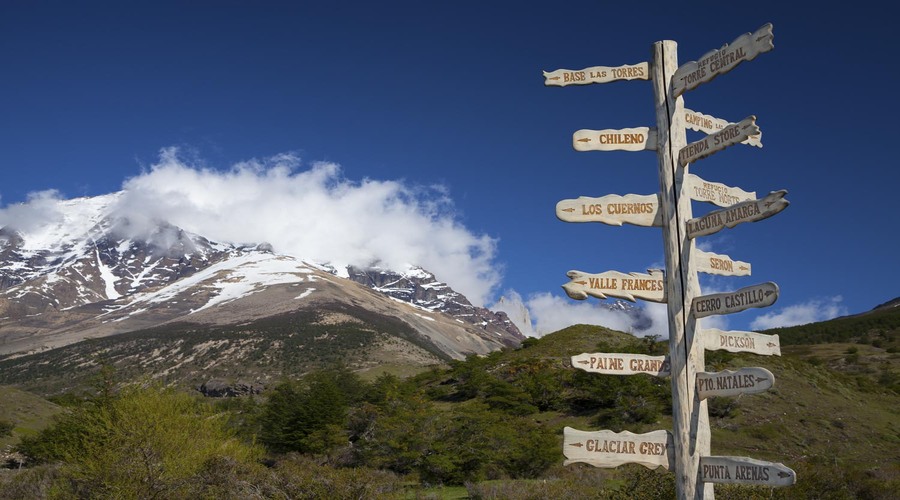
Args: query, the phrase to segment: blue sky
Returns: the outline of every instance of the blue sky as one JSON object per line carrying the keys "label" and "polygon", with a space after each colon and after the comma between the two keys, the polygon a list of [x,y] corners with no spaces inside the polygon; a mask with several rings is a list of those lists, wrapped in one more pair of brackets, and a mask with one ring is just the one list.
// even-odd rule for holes
{"label": "blue sky", "polygon": [[[570,139],[575,130],[655,126],[651,82],[635,81],[559,88],[545,87],[541,71],[631,64],[649,60],[653,41],[676,40],[681,64],[772,22],[775,49],[684,95],[688,108],[735,122],[756,114],[764,149],[737,145],[691,166],[702,177],[760,194],[787,188],[791,206],[775,217],[701,238],[705,249],[753,264],[753,277],[700,277],[705,292],[722,292],[765,281],[776,281],[782,294],[774,306],[719,318],[730,329],[748,329],[864,311],[899,295],[895,203],[899,164],[892,154],[899,115],[890,18],[865,1],[828,10],[810,2],[630,2],[347,2],[5,2],[0,5],[0,208],[26,202],[30,193],[54,189],[64,198],[112,193],[164,163],[162,152],[177,148],[180,167],[226,172],[241,162],[291,155],[290,169],[301,173],[324,161],[341,167],[323,182],[364,188],[366,179],[399,184],[414,193],[416,207],[435,210],[439,221],[451,220],[471,239],[492,244],[473,247],[499,274],[482,278],[481,301],[490,305],[502,295],[529,303],[535,316],[556,314],[554,325],[581,317],[561,290],[567,270],[640,272],[663,263],[661,229],[560,222],[553,211],[559,199],[658,191],[656,158],[653,152],[575,152]],[[695,216],[713,208],[694,202]],[[458,276],[437,276],[453,285]],[[259,160],[258,171],[273,162]]]}

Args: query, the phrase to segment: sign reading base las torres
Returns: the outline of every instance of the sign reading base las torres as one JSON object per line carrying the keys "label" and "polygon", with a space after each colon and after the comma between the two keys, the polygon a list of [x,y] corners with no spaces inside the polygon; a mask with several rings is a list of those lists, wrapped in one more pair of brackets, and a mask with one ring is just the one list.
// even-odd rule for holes
{"label": "sign reading base las torres", "polygon": [[796,483],[796,472],[780,463],[775,463],[743,457],[717,456],[702,456],[700,459],[701,481],[715,483],[738,484],[756,485],[774,487],[790,486]]}
{"label": "sign reading base las torres", "polygon": [[563,465],[579,462],[587,463],[597,467],[611,468],[630,463],[637,463],[652,469],[661,466],[669,470],[674,470],[674,445],[673,436],[668,431],[659,430],[643,434],[636,434],[626,431],[618,433],[608,430],[595,431],[591,432],[578,430],[570,427],[564,427],[564,455],[567,459]]}

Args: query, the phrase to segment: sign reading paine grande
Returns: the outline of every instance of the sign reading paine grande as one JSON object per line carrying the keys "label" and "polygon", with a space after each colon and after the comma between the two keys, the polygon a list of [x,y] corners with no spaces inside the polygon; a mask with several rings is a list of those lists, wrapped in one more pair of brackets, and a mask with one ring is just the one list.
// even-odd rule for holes
{"label": "sign reading paine grande", "polygon": [[778,285],[770,281],[761,284],[745,287],[733,292],[720,293],[695,297],[692,301],[691,309],[696,319],[714,315],[730,314],[753,308],[760,308],[770,306],[777,300],[779,293]]}
{"label": "sign reading paine grande", "polygon": [[698,395],[701,400],[715,396],[735,396],[743,394],[752,394],[766,391],[774,385],[774,376],[769,370],[759,367],[749,367],[733,371],[727,370],[713,373],[701,372],[696,373],[696,380]]}
{"label": "sign reading paine grande", "polygon": [[578,151],[612,151],[616,150],[631,151],[655,150],[657,146],[657,132],[655,128],[645,127],[596,130],[584,129],[576,131],[573,135],[573,148]]}
{"label": "sign reading paine grande", "polygon": [[754,59],[761,53],[768,52],[774,48],[772,27],[772,23],[767,23],[753,33],[746,33],[740,36],[731,43],[705,54],[697,61],[688,62],[677,69],[672,78],[672,89],[673,97],[677,97],[687,90],[692,90],[701,84],[709,81],[722,74],[729,72],[742,62]]}
{"label": "sign reading paine grande", "polygon": [[[712,134],[724,129],[729,126],[735,124],[725,120],[684,108],[684,116],[686,127],[692,130],[706,133],[707,134]],[[762,148],[761,137],[761,132],[757,135],[751,136],[740,143]]]}
{"label": "sign reading paine grande", "polygon": [[640,195],[630,194],[622,196],[612,194],[597,198],[584,197],[562,200],[556,205],[556,215],[560,220],[568,222],[599,222],[620,227],[623,223],[649,227],[662,227],[662,220],[658,195]]}
{"label": "sign reading paine grande", "polygon": [[789,201],[785,200],[786,190],[780,190],[771,193],[762,199],[738,203],[730,207],[713,211],[703,216],[687,220],[687,238],[695,238],[716,233],[725,228],[732,228],[741,223],[758,221],[772,216],[782,211],[789,205]]}
{"label": "sign reading paine grande", "polygon": [[605,300],[608,296],[625,299],[634,302],[636,298],[656,302],[665,302],[665,289],[664,276],[661,270],[653,269],[648,271],[649,274],[633,273],[626,274],[616,271],[609,271],[597,274],[590,274],[575,270],[570,271],[566,274],[570,279],[569,283],[562,285],[568,296],[577,300],[585,300],[589,295]]}
{"label": "sign reading paine grande", "polygon": [[673,436],[668,431],[660,430],[642,434],[636,434],[626,431],[618,433],[609,430],[593,431],[582,431],[569,427],[564,427],[564,455],[567,459],[563,465],[579,462],[587,463],[596,467],[611,468],[630,463],[637,463],[652,469],[661,466],[669,470],[674,469],[674,445]]}
{"label": "sign reading paine grande", "polygon": [[581,85],[599,83],[606,83],[619,80],[649,80],[649,62],[642,62],[637,64],[616,67],[596,66],[578,70],[560,69],[550,72],[543,71],[546,86],[554,86]]}
{"label": "sign reading paine grande", "polygon": [[728,276],[749,276],[751,273],[751,265],[745,262],[732,260],[729,256],[707,252],[694,248],[693,255],[697,271],[709,274]]}
{"label": "sign reading paine grande", "polygon": [[791,469],[780,463],[775,463],[743,457],[717,456],[700,456],[701,481],[715,483],[758,485],[773,487],[789,486],[796,483],[796,473]]}
{"label": "sign reading paine grande", "polygon": [[571,357],[572,366],[588,372],[615,375],[633,375],[643,373],[661,377],[670,376],[670,364],[667,356],[653,356],[640,354],[620,353],[584,353]]}
{"label": "sign reading paine grande", "polygon": [[724,350],[730,352],[749,352],[761,355],[781,355],[779,336],[743,331],[725,331],[718,329],[703,329],[700,333],[705,350]]}
{"label": "sign reading paine grande", "polygon": [[708,135],[704,139],[689,144],[680,150],[678,154],[679,163],[683,166],[709,156],[730,146],[743,142],[752,136],[760,134],[760,128],[755,124],[756,117],[752,115],[737,123],[729,125],[718,132]]}
{"label": "sign reading paine grande", "polygon": [[739,188],[731,187],[721,183],[711,182],[705,180],[696,175],[688,173],[685,178],[685,188],[688,192],[691,199],[697,201],[712,203],[721,207],[728,207],[744,201],[756,200],[756,192],[747,192]]}

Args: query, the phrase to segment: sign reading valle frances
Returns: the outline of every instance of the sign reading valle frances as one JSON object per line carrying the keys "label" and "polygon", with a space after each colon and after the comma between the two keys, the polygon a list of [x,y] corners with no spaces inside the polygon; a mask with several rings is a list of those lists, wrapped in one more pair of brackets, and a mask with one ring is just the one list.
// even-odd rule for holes
{"label": "sign reading valle frances", "polygon": [[779,336],[743,331],[725,331],[718,329],[703,329],[700,333],[705,350],[724,350],[730,352],[748,352],[763,355],[781,355]]}
{"label": "sign reading valle frances", "polygon": [[769,370],[759,367],[749,367],[733,371],[727,370],[713,373],[701,372],[696,373],[696,380],[698,395],[701,400],[711,397],[718,396],[723,397],[757,393],[766,391],[774,385],[774,376]]}
{"label": "sign reading valle frances", "polygon": [[617,433],[609,430],[593,431],[582,431],[569,427],[564,427],[564,455],[567,459],[563,465],[579,462],[587,463],[596,467],[611,468],[630,463],[637,463],[652,469],[661,466],[669,470],[674,470],[674,439],[669,431],[659,430],[641,434],[635,434],[628,431]]}
{"label": "sign reading valle frances", "polygon": [[617,150],[630,151],[655,150],[657,146],[657,132],[655,128],[645,127],[596,130],[584,129],[576,131],[573,135],[573,148],[578,151],[613,151]]}
{"label": "sign reading valle frances", "polygon": [[658,195],[638,195],[630,194],[622,196],[612,194],[597,198],[584,197],[562,200],[556,205],[556,214],[559,219],[566,222],[599,222],[620,227],[623,223],[649,227],[662,227],[662,222],[659,199]]}
{"label": "sign reading valle frances", "polygon": [[562,286],[569,297],[578,300],[585,300],[589,295],[605,300],[608,296],[625,299],[634,302],[636,298],[656,302],[665,302],[665,288],[663,272],[659,269],[647,270],[649,274],[633,273],[626,274],[616,271],[609,271],[597,274],[590,274],[575,270],[567,272],[570,282]]}
{"label": "sign reading valle frances", "polygon": [[687,220],[687,238],[693,238],[713,234],[727,227],[732,228],[741,223],[758,221],[772,216],[782,211],[789,205],[789,201],[785,200],[786,190],[780,190],[771,193],[764,198],[758,200],[743,202],[730,207],[713,211],[703,216]]}
{"label": "sign reading valle frances", "polygon": [[707,252],[700,250],[695,247],[693,251],[693,259],[696,264],[697,271],[709,274],[728,276],[749,276],[751,273],[751,265],[745,262],[732,260],[729,256]]}
{"label": "sign reading valle frances", "polygon": [[578,70],[559,69],[551,72],[543,72],[546,86],[554,86],[581,85],[599,83],[606,83],[619,80],[649,80],[649,65],[646,61],[632,65],[625,65],[617,67],[596,66]]}
{"label": "sign reading valle frances", "polygon": [[670,364],[667,356],[653,356],[640,354],[620,353],[584,353],[571,357],[572,366],[588,372],[615,375],[633,375],[643,373],[661,377],[670,375]]}
{"label": "sign reading valle frances", "polygon": [[718,456],[700,456],[701,481],[715,483],[757,485],[775,487],[789,486],[796,483],[796,473],[791,469],[780,463],[775,463],[742,457]]}
{"label": "sign reading valle frances", "polygon": [[674,74],[672,80],[672,89],[673,97],[677,97],[687,90],[692,90],[701,84],[709,81],[722,74],[729,72],[742,62],[754,59],[761,53],[768,52],[774,48],[772,27],[772,23],[767,23],[755,32],[742,35],[729,44],[725,44],[722,48],[708,52],[697,61],[691,61],[679,67]]}
{"label": "sign reading valle frances", "polygon": [[683,166],[709,156],[728,147],[746,140],[750,137],[760,133],[759,127],[755,124],[756,117],[752,115],[737,123],[730,125],[718,132],[709,135],[699,141],[689,144],[681,149],[678,154],[679,163]]}
{"label": "sign reading valle frances", "polygon": [[731,187],[721,183],[711,182],[705,180],[696,175],[688,173],[685,178],[685,186],[692,200],[712,203],[721,207],[729,207],[741,202],[755,200],[756,196],[756,192],[747,192],[739,188]]}
{"label": "sign reading valle frances", "polygon": [[[685,123],[688,128],[695,131],[703,132],[707,134],[712,134],[724,129],[729,126],[735,124],[725,120],[684,108],[684,113]],[[762,148],[761,137],[761,132],[757,135],[749,137],[740,143]]]}
{"label": "sign reading valle frances", "polygon": [[696,319],[714,315],[730,314],[753,308],[760,308],[770,306],[777,300],[779,293],[778,285],[770,281],[760,284],[742,288],[736,291],[695,297],[692,301],[691,309]]}

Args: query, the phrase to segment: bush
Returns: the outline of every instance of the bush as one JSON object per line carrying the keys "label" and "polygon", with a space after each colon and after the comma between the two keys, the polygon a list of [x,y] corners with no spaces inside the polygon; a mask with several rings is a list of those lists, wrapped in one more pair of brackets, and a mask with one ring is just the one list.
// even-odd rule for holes
{"label": "bush", "polygon": [[12,432],[15,427],[15,424],[9,421],[5,420],[0,420],[0,437],[7,437],[12,435]]}

